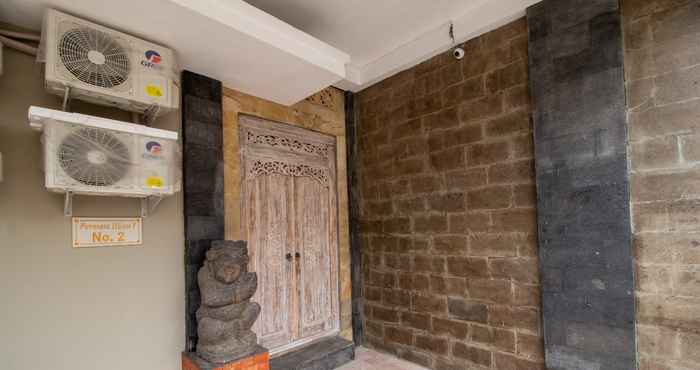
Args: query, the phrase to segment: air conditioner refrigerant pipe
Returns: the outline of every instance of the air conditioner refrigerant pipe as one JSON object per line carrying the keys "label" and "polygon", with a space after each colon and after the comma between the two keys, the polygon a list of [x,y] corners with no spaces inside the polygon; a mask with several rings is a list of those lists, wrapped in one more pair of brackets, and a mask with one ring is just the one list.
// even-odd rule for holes
{"label": "air conditioner refrigerant pipe", "polygon": [[0,35],[13,38],[34,41],[39,41],[41,40],[41,36],[36,34],[21,32],[11,31],[3,29],[0,29]]}
{"label": "air conditioner refrigerant pipe", "polygon": [[10,48],[12,48],[21,52],[35,56],[38,54],[38,48],[25,44],[21,42],[8,38],[4,36],[0,35],[0,43]]}

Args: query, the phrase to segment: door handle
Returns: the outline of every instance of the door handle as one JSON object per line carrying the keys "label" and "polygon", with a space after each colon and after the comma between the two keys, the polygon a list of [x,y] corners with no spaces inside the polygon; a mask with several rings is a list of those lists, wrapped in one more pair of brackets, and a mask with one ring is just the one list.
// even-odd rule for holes
{"label": "door handle", "polygon": [[301,256],[299,252],[296,252],[295,255],[295,256],[298,260]]}
{"label": "door handle", "polygon": [[287,253],[285,257],[287,261],[291,261],[292,259],[292,255],[291,253]]}

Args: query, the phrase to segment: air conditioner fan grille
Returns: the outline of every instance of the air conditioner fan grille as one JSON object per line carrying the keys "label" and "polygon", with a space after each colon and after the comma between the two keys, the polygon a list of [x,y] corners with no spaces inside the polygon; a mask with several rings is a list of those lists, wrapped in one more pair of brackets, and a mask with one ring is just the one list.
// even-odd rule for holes
{"label": "air conditioner fan grille", "polygon": [[59,54],[63,64],[69,72],[82,82],[98,87],[109,88],[123,84],[127,80],[130,70],[129,54],[110,34],[91,28],[81,27],[69,30],[62,35],[58,48]]}
{"label": "air conditioner fan grille", "polygon": [[75,180],[85,185],[101,187],[113,185],[123,178],[127,174],[130,164],[129,150],[125,144],[116,137],[107,131],[94,128],[82,128],[72,133],[63,139],[58,148],[58,159],[62,168],[66,174]]}

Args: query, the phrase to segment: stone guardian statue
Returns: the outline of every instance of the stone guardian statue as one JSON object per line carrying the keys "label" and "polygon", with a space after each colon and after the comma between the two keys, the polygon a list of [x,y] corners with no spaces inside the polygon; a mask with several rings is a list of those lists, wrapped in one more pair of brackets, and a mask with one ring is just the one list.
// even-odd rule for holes
{"label": "stone guardian statue", "polygon": [[198,323],[198,342],[196,351],[199,357],[210,362],[220,364],[231,362],[254,353],[258,350],[256,334],[250,329],[260,313],[260,305],[250,301],[257,288],[257,274],[248,271],[249,260],[246,241],[214,241],[211,248],[206,254],[204,265],[198,272],[198,283],[201,294],[201,305],[196,314]]}

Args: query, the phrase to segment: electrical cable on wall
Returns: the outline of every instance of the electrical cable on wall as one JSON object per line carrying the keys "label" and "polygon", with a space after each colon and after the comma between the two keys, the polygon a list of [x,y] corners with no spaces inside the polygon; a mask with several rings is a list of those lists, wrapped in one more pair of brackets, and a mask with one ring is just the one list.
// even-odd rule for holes
{"label": "electrical cable on wall", "polygon": [[[455,59],[459,60],[463,59],[465,55],[465,50],[461,47],[458,46],[453,49],[453,55]],[[450,23],[449,32],[449,36],[452,42],[453,47],[456,43],[454,31],[454,24],[451,20]]]}

